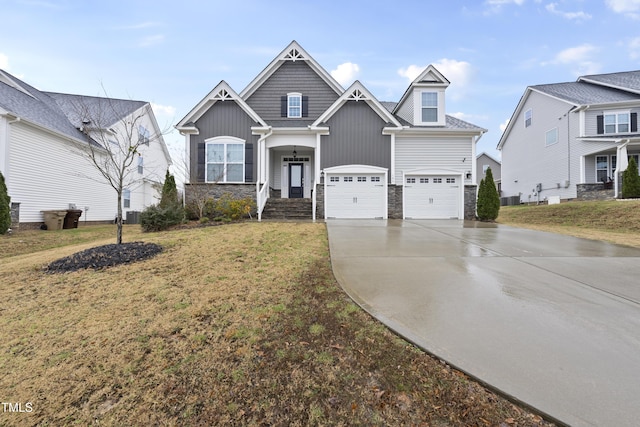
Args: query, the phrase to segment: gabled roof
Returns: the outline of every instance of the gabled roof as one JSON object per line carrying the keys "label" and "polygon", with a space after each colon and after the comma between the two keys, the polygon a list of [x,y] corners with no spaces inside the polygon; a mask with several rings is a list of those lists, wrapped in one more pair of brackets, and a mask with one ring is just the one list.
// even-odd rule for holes
{"label": "gabled roof", "polygon": [[318,126],[326,122],[348,101],[366,102],[378,115],[381,118],[387,123],[399,128],[403,127],[402,126],[398,119],[385,108],[357,79],[313,124],[312,126]]}
{"label": "gabled roof", "polygon": [[412,89],[415,87],[436,87],[440,88],[442,87],[446,88],[450,83],[433,65],[428,65],[422,72],[422,73],[415,78],[404,93],[400,100],[396,105],[393,111],[394,115],[401,106],[412,94]]}
{"label": "gabled roof", "polygon": [[[445,126],[415,126],[398,116],[394,115],[399,122],[405,127],[411,127],[417,129],[431,129],[436,130],[440,129],[457,130],[466,130],[486,132],[487,130],[471,123],[465,121],[449,115],[445,115]],[[386,101],[381,101],[380,104],[386,108],[390,112],[394,111],[398,103]]]}
{"label": "gabled roof", "polygon": [[578,81],[590,82],[596,84],[616,89],[619,89],[635,93],[640,94],[640,70],[634,71],[622,72],[594,75],[581,76]]}
{"label": "gabled roof", "polygon": [[501,161],[496,159],[492,156],[485,152],[482,152],[476,156],[476,159],[478,159],[483,156],[485,156],[497,163],[500,164],[501,164]]}
{"label": "gabled roof", "polygon": [[[118,123],[122,119],[138,110],[148,104],[147,102],[139,101],[97,97],[80,95],[44,92],[56,101],[61,110],[63,111],[73,126],[77,128],[84,126],[106,129]],[[94,123],[86,123],[90,118]]]}
{"label": "gabled roof", "polygon": [[265,127],[268,126],[256,112],[223,80],[188,113],[175,127],[179,130],[186,131],[197,131],[193,123],[199,119],[213,105],[217,102],[225,102],[227,101],[236,102],[240,108],[256,122]]}
{"label": "gabled roof", "polygon": [[253,80],[249,83],[245,89],[240,92],[240,97],[245,100],[249,97],[286,61],[304,61],[339,95],[343,94],[344,88],[321,66],[294,40]]}
{"label": "gabled roof", "polygon": [[41,127],[73,139],[85,141],[86,137],[70,122],[65,113],[51,96],[44,92],[38,90],[8,73],[4,71],[0,70],[0,106],[9,113],[14,116],[27,121]]}

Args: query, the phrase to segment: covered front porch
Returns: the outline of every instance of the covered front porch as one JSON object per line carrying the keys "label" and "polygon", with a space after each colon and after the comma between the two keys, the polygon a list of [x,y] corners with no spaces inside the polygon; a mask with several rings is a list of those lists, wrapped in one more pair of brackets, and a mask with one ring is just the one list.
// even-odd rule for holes
{"label": "covered front porch", "polygon": [[630,159],[634,160],[637,166],[640,158],[640,135],[621,139],[609,140],[609,144],[581,157],[581,180],[582,192],[579,191],[578,198],[588,199],[617,198],[621,197],[623,173],[627,168]]}
{"label": "covered front porch", "polygon": [[[309,202],[308,209],[311,218],[315,220],[316,201],[315,186],[320,180],[319,156],[321,131],[317,130],[306,129],[306,131],[299,129],[271,129],[262,135],[258,142],[256,193],[258,219],[262,221],[262,214],[269,199],[304,199]],[[306,204],[282,204],[282,209],[295,206],[295,213],[292,207],[292,217],[298,217],[300,209],[306,210]],[[278,215],[286,218],[286,215]]]}

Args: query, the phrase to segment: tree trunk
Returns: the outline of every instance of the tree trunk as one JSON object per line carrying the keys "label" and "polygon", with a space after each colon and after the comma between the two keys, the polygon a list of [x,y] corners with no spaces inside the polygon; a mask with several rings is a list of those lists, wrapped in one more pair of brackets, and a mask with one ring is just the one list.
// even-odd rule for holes
{"label": "tree trunk", "polygon": [[122,230],[123,226],[122,221],[122,193],[118,191],[118,198],[117,219],[116,217],[117,233],[116,244],[118,245],[122,244]]}

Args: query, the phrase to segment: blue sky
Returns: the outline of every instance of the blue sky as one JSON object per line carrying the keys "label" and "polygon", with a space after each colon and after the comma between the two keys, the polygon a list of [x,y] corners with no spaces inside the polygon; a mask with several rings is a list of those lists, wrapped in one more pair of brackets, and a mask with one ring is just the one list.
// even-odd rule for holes
{"label": "blue sky", "polygon": [[[161,127],[172,127],[221,80],[227,81],[238,93],[283,49],[294,39],[345,87],[358,78],[380,101],[398,101],[414,76],[429,64],[433,64],[452,82],[447,91],[447,113],[490,130],[478,143],[478,150],[499,157],[495,148],[506,123],[528,85],[573,81],[580,75],[640,69],[640,0],[546,0],[394,1],[270,1],[62,0],[0,0],[0,67],[43,91],[105,96],[151,101]],[[183,138],[174,131],[164,138],[177,158],[183,150]]]}

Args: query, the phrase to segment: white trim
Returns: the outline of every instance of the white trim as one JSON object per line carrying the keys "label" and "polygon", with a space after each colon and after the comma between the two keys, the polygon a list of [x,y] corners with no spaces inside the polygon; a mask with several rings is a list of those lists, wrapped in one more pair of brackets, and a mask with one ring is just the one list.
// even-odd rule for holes
{"label": "white trim", "polygon": [[434,176],[455,177],[459,179],[459,184],[458,215],[458,219],[464,219],[464,200],[465,178],[464,174],[459,171],[444,169],[434,169],[422,168],[420,169],[414,169],[403,171],[402,175],[403,197],[402,204],[403,202],[403,219],[406,219],[406,192],[404,189],[407,177],[424,175],[422,176]]}
{"label": "white trim", "polygon": [[[523,122],[524,128],[527,128],[533,125],[533,119],[532,108],[528,108],[530,109],[525,110],[523,114]],[[527,114],[529,114],[529,118],[527,118]],[[527,124],[527,121],[529,121],[529,124]]]}
{"label": "white trim", "polygon": [[[236,183],[241,184],[245,183],[246,161],[245,154],[246,141],[237,137],[229,136],[219,136],[210,138],[204,140],[205,146],[205,183]],[[208,148],[209,144],[220,144],[224,145],[223,178],[222,180],[214,181],[210,181],[208,178]],[[227,154],[227,146],[231,144],[237,145],[242,144],[242,181],[227,181],[227,167],[228,163],[226,158]],[[240,164],[238,163],[230,163],[233,164]]]}
{"label": "white trim", "polygon": [[[549,147],[555,145],[559,142],[559,132],[558,127],[555,127],[545,132],[545,147]],[[551,143],[549,143],[548,138],[549,133],[555,131],[555,141]]]}
{"label": "white trim", "polygon": [[330,181],[330,176],[333,174],[379,174],[383,175],[384,195],[384,202],[383,219],[388,219],[388,169],[380,167],[367,165],[355,164],[345,165],[331,167],[323,169],[324,175],[324,205],[325,213],[324,211],[325,220],[327,217],[327,185]]}
{"label": "white trim", "polygon": [[[302,118],[303,116],[302,112],[303,110],[303,98],[301,93],[296,92],[292,92],[287,94],[287,118]],[[299,106],[296,107],[299,108],[299,115],[291,115],[291,107],[292,109],[291,101],[294,97],[295,98],[299,100]],[[293,106],[294,108],[297,106]]]}

